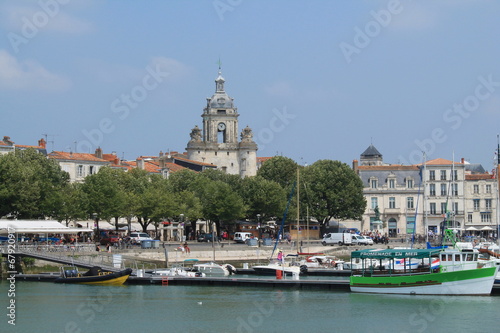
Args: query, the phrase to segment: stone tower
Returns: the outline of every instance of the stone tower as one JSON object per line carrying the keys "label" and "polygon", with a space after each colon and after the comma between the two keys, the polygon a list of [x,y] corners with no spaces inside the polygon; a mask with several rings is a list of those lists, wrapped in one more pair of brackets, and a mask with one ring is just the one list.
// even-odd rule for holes
{"label": "stone tower", "polygon": [[237,174],[243,177],[256,175],[257,167],[257,163],[256,154],[258,149],[256,144],[253,140],[252,130],[247,126],[241,133],[241,141],[238,140],[238,119],[239,115],[235,106],[233,98],[229,97],[225,91],[224,85],[225,81],[219,69],[219,74],[215,81],[216,87],[214,95],[210,98],[207,98],[207,103],[202,115],[203,121],[203,130],[196,126],[191,130],[191,139],[188,143],[187,148],[188,159],[215,165],[221,170],[230,174]]}

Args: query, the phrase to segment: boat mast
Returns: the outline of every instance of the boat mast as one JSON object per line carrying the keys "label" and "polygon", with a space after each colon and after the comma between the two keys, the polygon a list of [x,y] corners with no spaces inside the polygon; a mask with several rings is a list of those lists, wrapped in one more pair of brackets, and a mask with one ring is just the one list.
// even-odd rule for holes
{"label": "boat mast", "polygon": [[497,216],[496,220],[497,224],[496,229],[496,233],[497,241],[500,248],[500,239],[499,235],[500,231],[499,223],[500,217],[500,191],[500,174],[499,176],[500,168],[500,139],[498,133],[497,136],[497,168],[496,172],[497,182],[497,192],[496,190],[497,196],[497,211],[496,209]]}
{"label": "boat mast", "polygon": [[429,234],[427,217],[426,194],[426,154],[424,150],[423,155],[423,168],[421,176],[421,180],[423,184],[423,204],[424,224],[424,230],[426,243],[429,242]]}
{"label": "boat mast", "polygon": [[300,181],[299,171],[299,167],[297,167],[297,241],[296,239],[297,244],[296,249],[297,247],[297,253],[302,252],[298,250],[300,249],[300,246],[299,242],[300,228],[299,222],[300,220],[300,186],[299,179]]}

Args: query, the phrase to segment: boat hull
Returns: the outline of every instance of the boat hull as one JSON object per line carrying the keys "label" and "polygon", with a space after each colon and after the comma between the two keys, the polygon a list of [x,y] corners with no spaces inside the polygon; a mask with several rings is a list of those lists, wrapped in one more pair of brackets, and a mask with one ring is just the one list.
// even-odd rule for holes
{"label": "boat hull", "polygon": [[101,285],[122,285],[128,278],[132,272],[132,269],[128,268],[128,269],[118,272],[111,272],[104,274],[93,276],[85,276],[83,275],[75,277],[68,277],[66,278],[62,277],[58,278],[54,281],[55,283],[78,284]]}
{"label": "boat hull", "polygon": [[351,292],[367,293],[390,294],[441,295],[490,295],[498,268],[496,267],[489,267],[487,268],[474,269],[449,272],[442,272],[425,274],[411,275],[375,276],[370,277],[356,276],[351,276],[350,283]]}

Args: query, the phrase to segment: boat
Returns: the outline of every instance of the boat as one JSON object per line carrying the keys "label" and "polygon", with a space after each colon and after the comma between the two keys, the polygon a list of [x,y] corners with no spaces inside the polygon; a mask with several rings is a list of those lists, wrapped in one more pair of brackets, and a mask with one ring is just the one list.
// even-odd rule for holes
{"label": "boat", "polygon": [[201,272],[194,270],[188,271],[181,266],[180,266],[175,267],[162,269],[156,269],[147,273],[151,274],[153,276],[157,276],[178,277],[205,277],[206,275]]}
{"label": "boat", "polygon": [[105,271],[101,267],[95,266],[91,268],[85,273],[81,274],[76,267],[72,266],[73,267],[61,267],[61,276],[54,280],[55,283],[81,284],[104,285],[122,285],[128,278],[132,272],[132,269],[128,268],[117,272]]}
{"label": "boat", "polygon": [[195,270],[200,272],[210,277],[221,277],[228,276],[236,272],[236,270],[233,266],[228,264],[222,265],[220,265],[214,262],[210,262],[206,263],[194,264],[193,267]]}
{"label": "boat", "polygon": [[[499,266],[495,265],[492,261],[479,261],[479,251],[475,249],[458,249],[449,247],[440,249],[368,249],[351,252],[351,261],[356,260],[361,261],[361,269],[353,269],[350,279],[351,292],[387,294],[432,295],[490,295]],[[365,260],[371,261],[375,259],[381,262],[386,261],[392,262],[403,259],[411,263],[412,261],[419,262],[419,266],[417,267],[403,265],[402,269],[395,269],[390,265],[388,269],[381,265],[377,268],[372,265],[364,265]]]}
{"label": "boat", "polygon": [[277,271],[281,271],[281,274],[288,275],[294,275],[298,276],[301,272],[300,262],[297,259],[298,255],[290,254],[286,256],[285,255],[284,260],[270,260],[269,264],[265,265],[260,265],[252,266],[252,268],[257,275],[272,275],[277,276]]}

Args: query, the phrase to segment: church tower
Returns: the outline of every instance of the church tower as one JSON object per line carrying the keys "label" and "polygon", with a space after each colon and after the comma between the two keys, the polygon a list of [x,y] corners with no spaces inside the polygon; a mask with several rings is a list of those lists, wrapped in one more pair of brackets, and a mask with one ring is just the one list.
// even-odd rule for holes
{"label": "church tower", "polygon": [[187,148],[188,159],[215,165],[221,170],[230,174],[237,174],[242,177],[255,175],[257,170],[257,163],[256,158],[257,146],[253,139],[252,131],[248,126],[241,132],[241,141],[238,140],[238,119],[239,115],[235,106],[233,98],[229,97],[225,91],[224,85],[225,81],[219,68],[218,76],[215,81],[215,91],[214,95],[206,100],[207,104],[203,111],[202,117],[203,121],[203,128],[201,129],[196,126],[192,130],[191,135],[191,139],[188,143]]}

